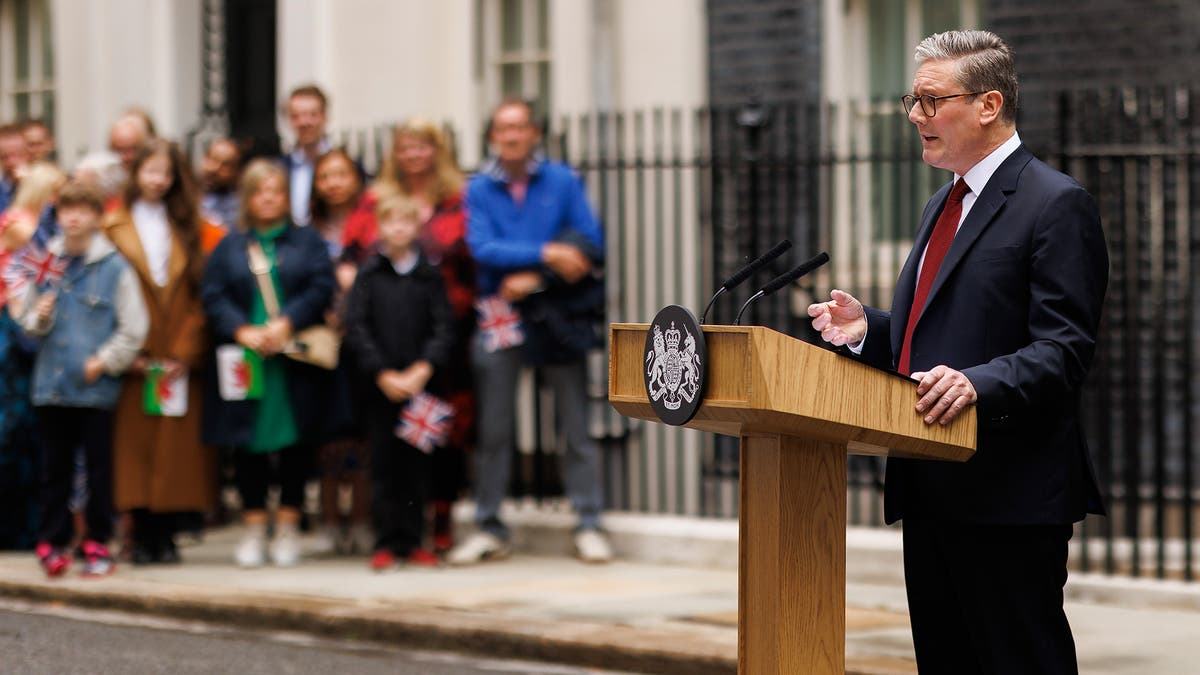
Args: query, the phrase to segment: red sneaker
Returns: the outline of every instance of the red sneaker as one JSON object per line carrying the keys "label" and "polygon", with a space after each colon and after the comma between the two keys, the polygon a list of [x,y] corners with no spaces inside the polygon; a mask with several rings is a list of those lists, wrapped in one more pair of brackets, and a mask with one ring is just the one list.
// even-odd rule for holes
{"label": "red sneaker", "polygon": [[406,560],[408,564],[423,567],[441,567],[441,561],[439,557],[426,549],[418,548],[410,552]]}
{"label": "red sneaker", "polygon": [[70,556],[65,554],[62,549],[54,547],[49,542],[39,542],[35,549],[36,554],[43,569],[48,577],[56,577],[61,576],[69,569],[71,562]]}
{"label": "red sneaker", "polygon": [[432,539],[435,552],[442,553],[446,552],[453,548],[454,544],[452,535],[448,533],[442,533],[438,534],[434,534]]}
{"label": "red sneaker", "polygon": [[370,567],[373,571],[380,572],[395,568],[397,561],[395,554],[388,550],[381,549],[375,551],[370,561]]}
{"label": "red sneaker", "polygon": [[83,542],[81,547],[85,557],[85,561],[81,572],[83,576],[105,576],[115,571],[116,564],[115,560],[111,555],[107,546],[92,540],[88,540]]}

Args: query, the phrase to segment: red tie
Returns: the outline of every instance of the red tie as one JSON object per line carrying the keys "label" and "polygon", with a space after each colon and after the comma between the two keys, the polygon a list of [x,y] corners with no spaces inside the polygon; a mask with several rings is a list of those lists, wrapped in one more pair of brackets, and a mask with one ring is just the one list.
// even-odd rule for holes
{"label": "red tie", "polygon": [[913,333],[941,264],[949,249],[957,230],[962,211],[962,201],[969,188],[961,177],[952,187],[943,210],[939,216],[929,240],[909,315],[900,354],[898,370],[905,375],[910,374],[910,353]]}

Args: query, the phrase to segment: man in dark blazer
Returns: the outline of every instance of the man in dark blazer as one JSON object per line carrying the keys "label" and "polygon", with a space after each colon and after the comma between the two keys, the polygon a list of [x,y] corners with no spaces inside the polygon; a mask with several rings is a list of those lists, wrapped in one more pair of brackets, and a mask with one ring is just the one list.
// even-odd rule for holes
{"label": "man in dark blazer", "polygon": [[913,90],[903,101],[922,141],[924,162],[954,172],[954,179],[927,202],[912,250],[898,279],[891,312],[864,307],[848,293],[834,289],[830,301],[809,306],[813,327],[833,345],[846,345],[872,363],[902,371],[918,381],[913,409],[928,424],[950,424],[969,405],[977,406],[979,426],[976,456],[965,463],[888,459],[885,488],[885,516],[889,523],[903,519],[905,574],[918,667],[924,673],[1077,673],[1074,643],[1062,605],[1071,524],[1103,509],[1079,419],[1080,392],[1093,357],[1108,272],[1106,247],[1095,202],[1076,182],[1033,157],[1016,134],[1017,81],[1010,48],[994,34],[979,30],[935,34],[919,44]]}

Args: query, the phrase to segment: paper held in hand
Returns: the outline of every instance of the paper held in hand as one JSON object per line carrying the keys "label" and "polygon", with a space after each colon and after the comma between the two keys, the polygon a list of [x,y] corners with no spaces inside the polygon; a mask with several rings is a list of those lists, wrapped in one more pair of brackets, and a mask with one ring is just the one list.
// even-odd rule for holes
{"label": "paper held in hand", "polygon": [[188,376],[186,371],[173,378],[165,377],[163,368],[158,365],[151,365],[146,371],[144,394],[144,410],[146,414],[154,416],[181,417],[186,415],[188,407]]}
{"label": "paper held in hand", "polygon": [[263,394],[263,372],[261,356],[249,349],[239,344],[220,345],[216,350],[219,392],[222,399],[228,401],[253,400],[261,399]]}

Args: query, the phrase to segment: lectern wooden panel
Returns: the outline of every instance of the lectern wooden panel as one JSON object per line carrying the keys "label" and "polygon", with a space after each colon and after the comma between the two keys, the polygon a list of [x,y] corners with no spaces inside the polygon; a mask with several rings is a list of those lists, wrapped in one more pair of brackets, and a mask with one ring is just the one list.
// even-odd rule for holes
{"label": "lectern wooden panel", "polygon": [[[848,454],[880,454],[963,462],[975,453],[976,421],[973,408],[947,427],[925,425],[915,410],[914,384],[763,327],[712,326],[703,328],[708,347],[707,388],[700,408],[687,427],[740,437],[739,594],[739,671],[745,673],[844,673],[845,655],[846,458]],[[609,401],[620,414],[657,422],[646,394],[643,377],[647,324],[611,324],[610,333]]]}

